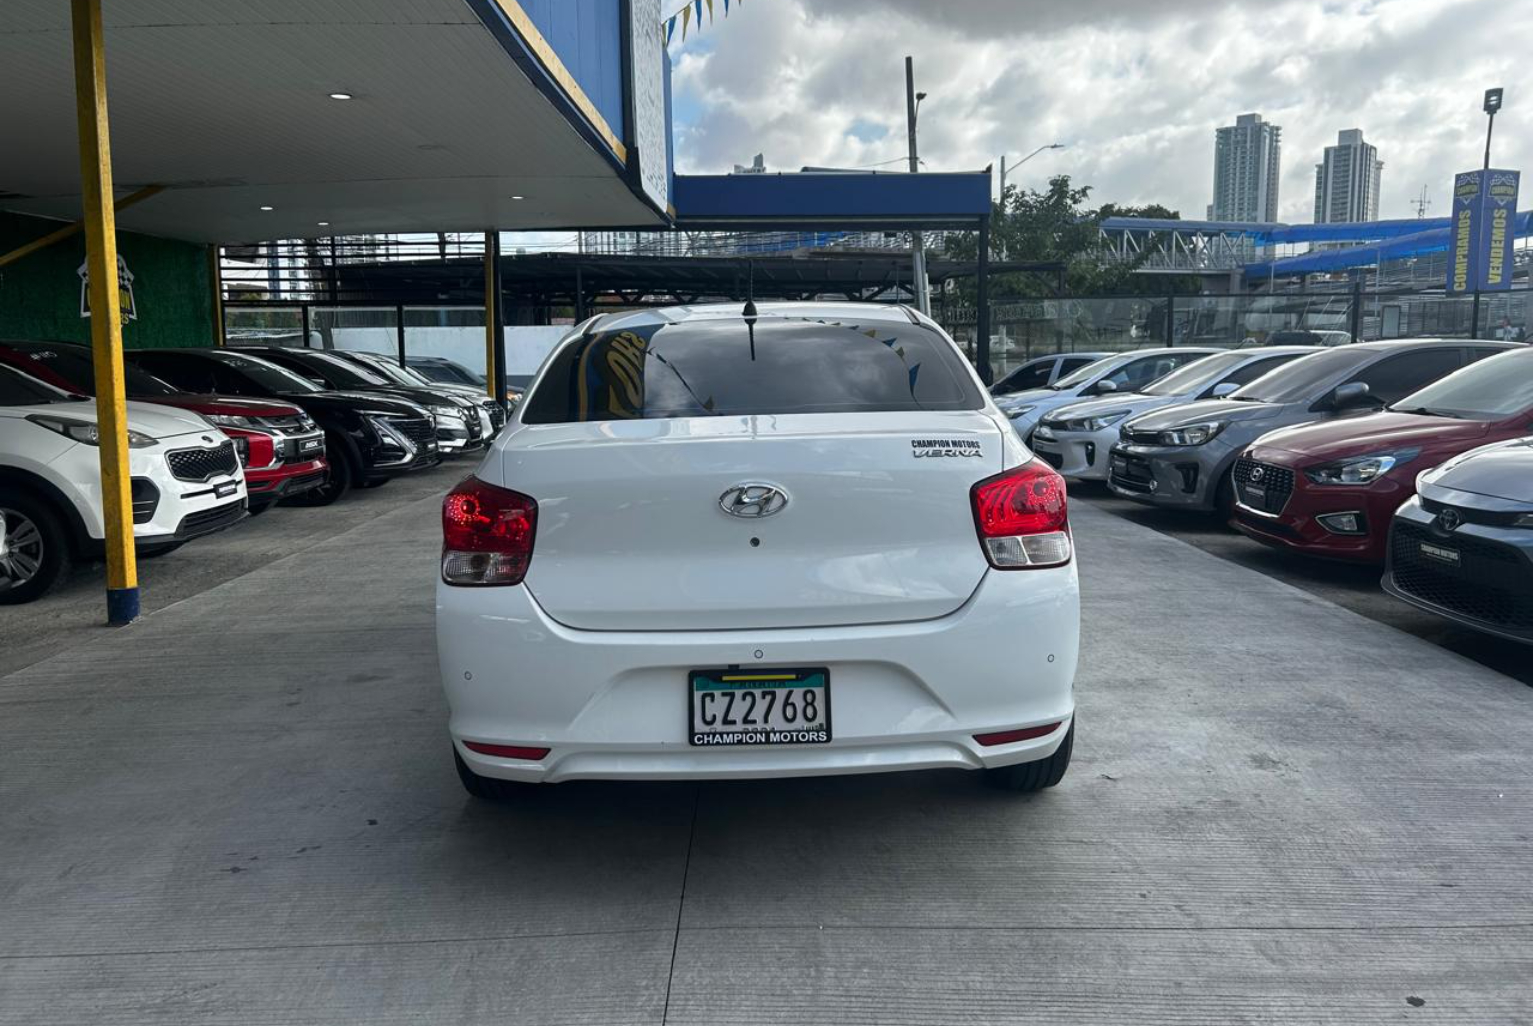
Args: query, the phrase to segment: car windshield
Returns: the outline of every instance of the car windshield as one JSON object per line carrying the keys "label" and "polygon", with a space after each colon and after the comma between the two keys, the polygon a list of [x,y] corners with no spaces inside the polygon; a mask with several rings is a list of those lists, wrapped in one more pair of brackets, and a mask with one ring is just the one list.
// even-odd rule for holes
{"label": "car windshield", "polygon": [[651,324],[584,337],[565,345],[554,358],[529,401],[524,423],[549,423],[622,419],[809,413],[980,409],[984,403],[967,366],[952,345],[933,331],[911,323],[840,324],[774,317],[752,326],[739,317],[671,325]]}
{"label": "car windshield", "polygon": [[1342,347],[1302,357],[1285,364],[1236,391],[1229,397],[1234,400],[1280,404],[1309,401],[1340,378],[1380,356],[1376,351],[1352,347]]}
{"label": "car windshield", "polygon": [[1475,420],[1495,420],[1514,415],[1533,408],[1533,350],[1523,349],[1502,353],[1476,362],[1423,388],[1401,400],[1389,409],[1401,412],[1421,413]]}
{"label": "car windshield", "polygon": [[0,364],[0,406],[18,406],[87,401],[81,396],[70,394],[43,382],[15,368]]}
{"label": "car windshield", "polygon": [[449,360],[425,359],[417,363],[411,362],[411,368],[429,380],[482,386],[486,383],[483,378],[474,375],[461,365]]}
{"label": "car windshield", "polygon": [[1248,353],[1232,352],[1205,357],[1168,374],[1140,390],[1143,394],[1157,396],[1173,396],[1196,393],[1207,387],[1250,358]]}
{"label": "car windshield", "polygon": [[1090,363],[1046,387],[1056,390],[1065,390],[1088,382],[1114,365],[1116,361],[1120,360],[1122,354],[1117,354]]}
{"label": "car windshield", "polygon": [[214,357],[226,366],[236,369],[263,389],[276,393],[310,393],[322,391],[320,387],[290,370],[256,356],[225,351]]}
{"label": "car windshield", "polygon": [[313,367],[316,373],[340,388],[372,388],[389,384],[388,380],[380,374],[357,365],[343,358],[323,353],[306,351],[293,357],[301,367]]}
{"label": "car windshield", "polygon": [[431,384],[419,376],[395,363],[381,354],[367,353],[351,353],[352,359],[345,361],[354,364],[360,364],[363,372],[378,376],[389,382],[410,387],[418,387]]}
{"label": "car windshield", "polygon": [[[13,344],[11,348],[69,383],[71,387],[85,395],[95,395],[93,358],[90,351],[80,346],[65,344]],[[164,397],[179,394],[179,390],[140,368],[125,362],[123,368],[126,395],[136,398]]]}

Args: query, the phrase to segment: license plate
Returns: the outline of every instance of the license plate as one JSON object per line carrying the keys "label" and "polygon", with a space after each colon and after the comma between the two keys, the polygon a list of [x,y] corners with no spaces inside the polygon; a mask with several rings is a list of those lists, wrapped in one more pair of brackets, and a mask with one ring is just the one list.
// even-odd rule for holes
{"label": "license plate", "polygon": [[689,673],[689,739],[691,746],[717,746],[811,744],[825,743],[831,740],[828,669],[824,668],[753,670],[694,670]]}
{"label": "license plate", "polygon": [[299,450],[300,453],[309,453],[323,451],[324,447],[324,438],[313,438],[300,441]]}
{"label": "license plate", "polygon": [[1461,565],[1461,555],[1459,550],[1424,542],[1420,542],[1419,547],[1421,554],[1433,560],[1457,567]]}
{"label": "license plate", "polygon": [[237,490],[238,486],[236,482],[231,481],[220,483],[214,486],[214,493],[216,498],[222,498],[234,494]]}
{"label": "license plate", "polygon": [[1260,509],[1265,509],[1267,500],[1267,494],[1264,487],[1244,482],[1241,486],[1241,498],[1247,505]]}

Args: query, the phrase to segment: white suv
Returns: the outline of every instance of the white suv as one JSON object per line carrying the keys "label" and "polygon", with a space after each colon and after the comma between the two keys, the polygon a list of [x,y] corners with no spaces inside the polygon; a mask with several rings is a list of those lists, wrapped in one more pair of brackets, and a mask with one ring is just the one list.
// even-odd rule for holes
{"label": "white suv", "polygon": [[[9,366],[0,365],[0,582],[0,605],[35,600],[62,578],[75,558],[98,556],[105,542],[95,402],[56,388]],[[246,515],[246,487],[232,442],[197,413],[128,401],[128,437],[135,541],[141,555],[166,553],[191,538],[229,526]]]}
{"label": "white suv", "polygon": [[458,771],[471,795],[498,798],[518,783],[597,778],[664,779],[791,776],[942,768],[987,769],[1003,785],[1029,791],[1059,782],[1071,756],[1079,622],[1077,578],[1062,478],[1027,452],[952,341],[933,321],[903,308],[852,304],[786,303],[673,308],[592,319],[559,344],[480,466],[443,502],[444,544],[437,595],[437,644]]}

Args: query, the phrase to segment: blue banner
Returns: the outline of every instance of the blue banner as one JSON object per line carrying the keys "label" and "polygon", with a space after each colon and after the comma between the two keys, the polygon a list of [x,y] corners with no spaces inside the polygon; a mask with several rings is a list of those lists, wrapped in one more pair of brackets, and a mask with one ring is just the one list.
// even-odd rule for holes
{"label": "blue banner", "polygon": [[1488,291],[1502,291],[1512,288],[1514,263],[1513,250],[1516,209],[1521,174],[1517,171],[1493,169],[1485,173],[1488,177],[1483,200],[1483,211],[1479,247],[1484,254],[1483,269],[1478,288]]}
{"label": "blue banner", "polygon": [[1469,292],[1476,288],[1480,276],[1478,259],[1480,251],[1479,240],[1482,210],[1482,171],[1461,172],[1455,176],[1450,221],[1450,239],[1446,289],[1449,294],[1459,294]]}

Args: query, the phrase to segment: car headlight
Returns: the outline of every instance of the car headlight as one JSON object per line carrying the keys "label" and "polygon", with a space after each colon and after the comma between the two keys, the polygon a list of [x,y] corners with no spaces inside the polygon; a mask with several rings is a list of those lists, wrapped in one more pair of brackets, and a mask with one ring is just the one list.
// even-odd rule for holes
{"label": "car headlight", "polygon": [[1354,457],[1308,468],[1303,472],[1311,482],[1321,485],[1368,485],[1397,466],[1407,463],[1420,454],[1420,448],[1414,448]]}
{"label": "car headlight", "polygon": [[460,407],[449,405],[434,405],[429,408],[434,415],[440,418],[453,418],[461,420],[464,419],[464,413]]}
{"label": "car headlight", "polygon": [[[66,436],[75,441],[95,446],[100,445],[100,433],[97,423],[64,417],[44,415],[32,415],[26,418],[33,423]],[[127,433],[128,448],[147,448],[157,444],[158,440],[151,436],[129,429]]]}
{"label": "car headlight", "polygon": [[1228,424],[1223,421],[1212,421],[1188,425],[1175,429],[1160,432],[1157,439],[1158,443],[1165,446],[1182,447],[1203,445],[1218,435]]}
{"label": "car headlight", "polygon": [[217,426],[227,426],[243,428],[249,428],[254,426],[252,419],[244,416],[219,414],[205,414],[205,419]]}
{"label": "car headlight", "polygon": [[1121,410],[1084,418],[1067,419],[1049,422],[1050,426],[1057,430],[1062,430],[1076,432],[1094,432],[1103,430],[1121,421],[1128,416],[1131,411]]}
{"label": "car headlight", "polygon": [[1512,526],[1524,528],[1533,528],[1533,512],[1526,514],[1522,514],[1515,518]]}
{"label": "car headlight", "polygon": [[1003,408],[1003,410],[1009,418],[1014,419],[1030,412],[1035,408],[1034,405],[1023,405]]}

